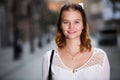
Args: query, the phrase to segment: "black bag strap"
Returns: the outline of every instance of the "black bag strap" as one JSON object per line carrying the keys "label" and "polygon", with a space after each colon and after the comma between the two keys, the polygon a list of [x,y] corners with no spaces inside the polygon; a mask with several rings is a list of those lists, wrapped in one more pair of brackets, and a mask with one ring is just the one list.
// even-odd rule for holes
{"label": "black bag strap", "polygon": [[48,75],[48,80],[52,80],[51,68],[53,56],[54,54],[54,50],[52,50],[51,57],[50,58],[50,62]]}

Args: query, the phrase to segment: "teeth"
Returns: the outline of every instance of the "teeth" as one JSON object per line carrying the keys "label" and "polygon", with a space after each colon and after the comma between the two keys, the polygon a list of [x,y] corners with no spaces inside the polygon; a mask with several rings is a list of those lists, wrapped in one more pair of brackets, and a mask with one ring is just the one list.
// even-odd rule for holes
{"label": "teeth", "polygon": [[68,31],[71,32],[76,32],[74,31]]}
{"label": "teeth", "polygon": [[75,33],[75,31],[68,31],[68,33]]}

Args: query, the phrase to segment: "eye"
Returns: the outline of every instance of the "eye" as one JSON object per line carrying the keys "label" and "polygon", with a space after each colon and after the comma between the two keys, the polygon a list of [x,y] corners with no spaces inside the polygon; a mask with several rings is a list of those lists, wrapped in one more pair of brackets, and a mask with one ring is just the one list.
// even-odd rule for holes
{"label": "eye", "polygon": [[80,21],[75,21],[75,23],[80,23]]}
{"label": "eye", "polygon": [[67,21],[63,21],[64,24],[68,24],[70,22]]}

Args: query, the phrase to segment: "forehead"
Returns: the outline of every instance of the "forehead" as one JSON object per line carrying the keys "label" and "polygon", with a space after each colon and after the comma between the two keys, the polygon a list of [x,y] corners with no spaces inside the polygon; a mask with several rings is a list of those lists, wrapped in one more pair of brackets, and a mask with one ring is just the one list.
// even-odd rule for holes
{"label": "forehead", "polygon": [[61,18],[64,19],[81,19],[82,18],[81,13],[80,11],[72,9],[68,9],[70,10],[64,10],[62,13]]}

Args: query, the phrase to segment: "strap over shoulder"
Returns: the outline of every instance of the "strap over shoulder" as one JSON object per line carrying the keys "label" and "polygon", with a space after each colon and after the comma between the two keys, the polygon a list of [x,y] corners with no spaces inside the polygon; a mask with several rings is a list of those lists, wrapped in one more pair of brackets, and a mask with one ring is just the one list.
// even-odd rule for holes
{"label": "strap over shoulder", "polygon": [[51,65],[54,53],[54,50],[52,50],[50,60],[50,65]]}
{"label": "strap over shoulder", "polygon": [[48,80],[52,80],[52,76],[51,69],[52,61],[54,53],[54,50],[52,50],[50,60],[49,70],[48,75]]}

